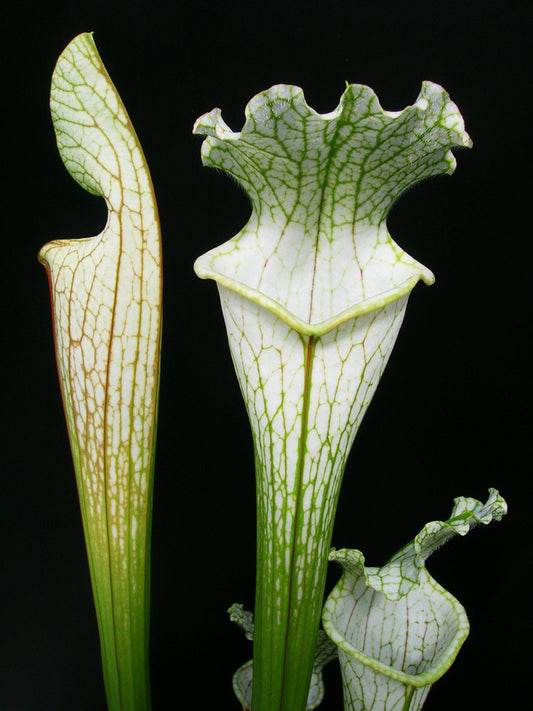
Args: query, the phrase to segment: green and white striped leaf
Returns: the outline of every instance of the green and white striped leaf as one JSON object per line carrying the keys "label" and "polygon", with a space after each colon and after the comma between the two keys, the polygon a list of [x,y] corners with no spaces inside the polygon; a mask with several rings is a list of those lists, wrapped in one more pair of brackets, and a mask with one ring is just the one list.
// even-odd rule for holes
{"label": "green and white striped leaf", "polygon": [[[338,656],[337,647],[321,629],[318,635],[310,686],[306,703],[305,711],[312,711],[319,706],[323,699],[325,692],[322,671],[325,665]],[[253,671],[253,659],[238,669],[233,678],[233,689],[244,711],[250,711],[252,703]],[[253,640],[254,633],[253,614],[245,610],[241,604],[234,604],[229,610],[231,620],[240,626],[249,640]]]}
{"label": "green and white striped leaf", "polygon": [[343,680],[345,711],[420,711],[432,685],[449,669],[468,634],[469,625],[465,610],[460,603],[431,577],[424,562],[436,549],[455,535],[465,536],[472,527],[500,519],[507,512],[507,504],[493,488],[485,505],[472,498],[457,498],[450,520],[429,522],[416,537],[380,568],[365,567],[362,552],[355,550],[333,550],[329,559],[339,562],[343,568],[343,575],[326,602],[323,614],[324,630],[338,647]]}
{"label": "green and white striped leaf", "polygon": [[39,255],[48,272],[52,299],[54,336],[60,382],[77,482],[100,635],[106,693],[110,711],[139,711],[150,708],[148,661],[149,606],[149,541],[158,393],[161,326],[161,244],[156,202],[149,171],[140,145],[125,108],[99,56],[91,34],[77,36],[60,55],[52,77],[50,107],[60,155],[71,176],[90,193],[105,198],[109,217],[102,233],[93,238],[56,240],[44,246]]}
{"label": "green and white striped leaf", "polygon": [[426,82],[415,104],[401,112],[384,112],[371,88],[357,85],[348,86],[336,110],[322,116],[308,106],[300,88],[280,85],[256,96],[246,107],[246,121],[241,133],[231,132],[216,109],[198,119],[194,131],[207,137],[202,146],[203,163],[231,174],[247,191],[254,207],[249,221],[236,236],[200,257],[194,266],[199,277],[217,281],[232,356],[252,427],[255,449],[258,507],[258,559],[255,616],[254,667],[254,711],[304,711],[313,667],[333,521],[343,470],[357,430],[387,362],[400,327],[410,292],[419,279],[432,284],[433,275],[394,243],[386,227],[387,212],[394,200],[410,185],[438,173],[451,173],[456,165],[450,149],[471,145],[459,112],[442,87]]}

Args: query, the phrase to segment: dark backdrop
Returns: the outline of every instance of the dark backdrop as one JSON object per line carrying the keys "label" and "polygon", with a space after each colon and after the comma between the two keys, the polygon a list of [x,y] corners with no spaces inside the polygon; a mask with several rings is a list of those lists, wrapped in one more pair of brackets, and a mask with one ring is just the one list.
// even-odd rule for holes
{"label": "dark backdrop", "polygon": [[[160,414],[153,523],[152,676],[155,711],[182,707],[236,709],[230,682],[233,670],[251,656],[251,646],[227,620],[225,609],[235,600],[253,606],[255,521],[252,446],[244,409],[232,369],[214,284],[196,279],[191,266],[197,256],[236,233],[250,214],[247,199],[227,178],[200,166],[200,138],[190,135],[195,117],[217,105],[233,130],[241,129],[245,104],[255,93],[279,82],[302,85],[309,104],[322,113],[334,109],[347,81],[372,85],[386,109],[397,110],[414,101],[424,78],[443,84],[460,107],[475,149],[459,153],[456,175],[434,179],[409,192],[394,208],[388,226],[401,246],[436,273],[436,285],[415,288],[396,348],[357,438],[343,485],[333,544],[363,549],[369,564],[380,564],[428,520],[448,517],[455,495],[486,497],[488,486],[498,487],[511,506],[507,519],[450,544],[431,560],[431,573],[466,605],[472,632],[451,671],[433,688],[425,709],[523,709],[527,704],[531,617],[527,582],[531,566],[530,351],[530,82],[528,39],[531,27],[528,2],[364,2],[339,0],[298,2],[96,2],[86,2],[21,2],[3,14],[3,172],[2,239],[3,249],[2,350],[3,464],[0,476],[0,704],[2,711],[104,711],[105,704],[99,664],[99,648],[75,486],[54,363],[47,281],[36,252],[49,239],[96,234],[106,221],[103,201],[83,192],[66,173],[57,153],[47,105],[50,78],[57,56],[76,33],[93,30],[100,53],[124,101],[147,156],[158,198],[164,242],[164,330]],[[334,667],[328,671],[325,711],[341,709],[339,678]]]}

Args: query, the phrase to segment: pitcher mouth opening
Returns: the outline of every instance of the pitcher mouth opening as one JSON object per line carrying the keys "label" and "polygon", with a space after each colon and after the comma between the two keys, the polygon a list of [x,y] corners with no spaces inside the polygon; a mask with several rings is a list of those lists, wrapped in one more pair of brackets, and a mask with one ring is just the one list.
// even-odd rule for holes
{"label": "pitcher mouth opening", "polygon": [[194,267],[196,274],[203,279],[213,279],[219,286],[234,292],[272,312],[303,336],[322,336],[349,320],[354,318],[377,310],[409,294],[420,279],[427,284],[433,283],[433,279],[422,273],[415,274],[394,288],[384,290],[358,302],[326,319],[314,322],[303,319],[285,306],[266,294],[242,282],[229,277],[218,271],[212,270],[208,261],[205,254],[196,260]]}
{"label": "pitcher mouth opening", "polygon": [[[439,679],[451,666],[469,632],[469,626],[464,609],[455,598],[433,580],[434,591],[438,591],[441,598],[440,604],[444,603],[443,618],[438,623],[447,639],[443,640],[440,645],[436,641],[433,656],[423,660],[406,650],[405,660],[401,668],[396,668],[392,664],[380,659],[380,655],[372,656],[365,647],[351,642],[346,634],[337,629],[334,615],[324,610],[324,622],[328,635],[346,655],[381,674],[409,686],[417,688],[430,685]],[[405,597],[395,603],[389,602],[385,606],[405,605]],[[433,610],[431,595],[425,594],[427,606]],[[404,670],[410,666],[416,666],[420,670],[414,673]],[[413,646],[412,653],[420,651]],[[384,595],[372,590],[373,594]],[[421,594],[419,588],[416,594]],[[413,594],[413,590],[406,597]]]}

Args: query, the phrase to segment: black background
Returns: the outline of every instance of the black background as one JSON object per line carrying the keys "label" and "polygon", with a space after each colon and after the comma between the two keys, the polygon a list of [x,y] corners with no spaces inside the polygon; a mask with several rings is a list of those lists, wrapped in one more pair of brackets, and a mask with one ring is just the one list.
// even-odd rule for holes
{"label": "black background", "polygon": [[[530,193],[531,76],[529,65],[530,4],[524,2],[364,2],[339,0],[298,2],[95,2],[21,3],[4,13],[3,54],[2,356],[3,464],[0,474],[0,703],[1,711],[105,711],[97,633],[76,492],[54,363],[47,280],[35,255],[49,239],[96,234],[105,222],[104,202],[83,192],[66,173],[57,152],[47,105],[50,78],[57,56],[77,33],[92,30],[101,56],[123,99],[147,155],[158,199],[164,242],[164,330],[160,414],[153,523],[152,674],[154,709],[193,708],[238,709],[231,688],[232,671],[251,656],[251,646],[228,621],[225,610],[234,600],[253,606],[255,542],[253,463],[249,429],[230,359],[215,286],[195,278],[191,265],[197,256],[236,233],[249,217],[248,201],[229,179],[200,165],[200,138],[190,135],[196,117],[217,105],[234,131],[242,127],[244,106],[255,93],[279,82],[302,85],[309,104],[323,113],[336,107],[346,81],[372,85],[385,109],[397,110],[415,101],[424,78],[443,84],[461,109],[475,149],[460,152],[455,176],[436,178],[409,192],[393,209],[388,225],[397,243],[436,273],[436,285],[415,288],[395,351],[356,440],[343,484],[333,544],[362,549],[369,564],[379,565],[428,520],[448,517],[455,495],[486,498],[489,485],[499,488],[511,508],[506,519],[451,543],[430,561],[431,573],[466,606],[473,629],[454,666],[431,691],[425,710],[526,708],[529,697],[531,532],[530,383]],[[341,709],[339,674],[333,666],[327,671],[324,711]]]}

